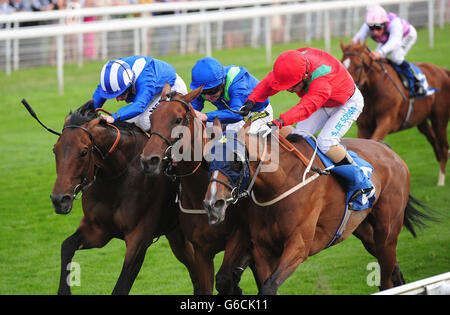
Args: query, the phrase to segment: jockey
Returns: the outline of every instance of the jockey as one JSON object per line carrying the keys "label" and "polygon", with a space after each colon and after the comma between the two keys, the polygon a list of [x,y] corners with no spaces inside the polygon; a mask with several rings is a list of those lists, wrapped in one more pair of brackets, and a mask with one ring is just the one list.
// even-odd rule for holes
{"label": "jockey", "polygon": [[150,130],[150,115],[159,103],[162,90],[166,82],[171,85],[172,91],[176,91],[183,94],[187,94],[187,89],[185,84],[181,77],[177,75],[174,67],[166,62],[157,59],[141,56],[132,56],[109,61],[103,66],[100,76],[100,82],[93,95],[94,107],[98,108],[103,106],[104,102],[108,99],[116,98],[117,101],[125,101],[130,104],[121,108],[110,116],[101,115],[110,123],[118,120],[132,122],[145,130]]}
{"label": "jockey", "polygon": [[405,59],[405,57],[417,39],[417,33],[415,28],[405,20],[390,12],[386,12],[385,9],[378,5],[372,7],[367,11],[366,20],[352,40],[354,42],[364,42],[369,36],[379,44],[374,51],[369,54],[374,61],[380,58],[385,58],[390,55],[390,59],[394,64],[398,66],[402,73],[407,77],[411,86],[411,97],[415,89],[416,96],[424,96],[426,92],[419,80],[416,78],[416,74],[409,64]]}
{"label": "jockey", "polygon": [[[262,127],[259,132],[270,133],[273,129],[297,123],[294,133],[306,138],[322,129],[317,138],[317,147],[337,166],[350,164],[351,174],[342,174],[347,183],[354,182],[356,177],[365,176],[344,147],[340,144],[340,140],[363,110],[364,102],[362,94],[356,86],[352,78],[340,61],[323,50],[307,47],[295,50],[289,50],[281,54],[274,63],[273,69],[253,90],[245,104],[244,109],[249,110],[253,104],[286,89],[289,93],[296,93],[301,99],[299,103],[272,121]],[[369,187],[363,187],[368,193],[372,188],[370,183]]]}
{"label": "jockey", "polygon": [[[241,108],[252,90],[259,82],[255,77],[248,72],[245,68],[237,66],[222,66],[218,60],[210,57],[206,57],[197,61],[192,70],[192,80],[190,85],[191,89],[196,89],[203,86],[202,94],[192,101],[191,104],[196,111],[197,117],[211,125],[216,117],[220,119],[223,127],[229,130],[237,132],[245,123],[240,114],[231,112],[228,108],[237,111]],[[256,102],[253,108],[252,123],[257,128],[273,119],[273,110],[267,97]],[[205,114],[201,112],[204,106],[205,101],[211,102],[218,109]]]}

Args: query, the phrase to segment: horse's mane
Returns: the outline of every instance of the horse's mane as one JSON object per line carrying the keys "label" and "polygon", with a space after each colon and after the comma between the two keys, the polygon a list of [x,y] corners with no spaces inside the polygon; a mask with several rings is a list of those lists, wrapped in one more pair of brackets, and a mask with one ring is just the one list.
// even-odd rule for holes
{"label": "horse's mane", "polygon": [[72,111],[69,113],[70,117],[68,124],[72,125],[76,125],[79,126],[94,119],[98,117],[97,113],[95,112],[94,105],[94,101],[90,100],[76,110],[72,114]]}
{"label": "horse's mane", "polygon": [[[97,112],[95,111],[94,104],[94,100],[90,100],[87,102],[72,113],[72,111],[69,113],[70,117],[68,124],[71,125],[81,126],[81,125],[99,117]],[[122,130],[131,130],[136,127],[134,123],[130,123],[123,121],[117,121],[113,124]],[[100,125],[106,125],[106,120],[100,120]]]}
{"label": "horse's mane", "polygon": [[302,139],[304,138],[300,135],[295,133],[292,133],[285,137],[289,142],[294,143],[300,142],[301,138]]}

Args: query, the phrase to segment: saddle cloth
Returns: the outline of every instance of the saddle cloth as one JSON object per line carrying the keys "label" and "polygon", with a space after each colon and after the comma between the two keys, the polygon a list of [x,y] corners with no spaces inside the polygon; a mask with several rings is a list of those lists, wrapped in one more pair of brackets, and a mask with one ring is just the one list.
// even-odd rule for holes
{"label": "saddle cloth", "polygon": [[[372,165],[360,157],[354,151],[348,151],[349,155],[353,158],[354,162],[359,166],[361,172],[355,172],[355,167],[352,165],[346,165],[336,166],[330,169],[330,172],[339,176],[352,179],[345,184],[345,190],[347,194],[346,199],[346,207],[352,210],[363,210],[372,207],[376,197],[375,192],[375,188],[368,193],[362,193],[349,204],[350,199],[356,191],[361,191],[372,187],[372,184],[370,180],[373,170]],[[318,149],[317,154],[325,166],[327,168],[335,164],[324,154]],[[308,137],[304,139],[315,149],[316,145],[314,141]]]}
{"label": "saddle cloth", "polygon": [[[409,81],[406,77],[404,81],[401,77],[401,80],[406,88],[410,90],[410,95],[415,95],[416,98],[423,98],[430,95],[434,94],[438,89],[436,88],[430,88],[429,86],[425,75],[421,69],[412,63],[408,62],[412,69],[413,69],[415,78],[418,80],[426,92],[426,93],[422,95],[416,95],[415,87],[415,86],[414,82]],[[404,75],[402,69],[397,65],[392,62],[390,62],[390,63],[400,76]],[[407,82],[407,85],[404,83]]]}

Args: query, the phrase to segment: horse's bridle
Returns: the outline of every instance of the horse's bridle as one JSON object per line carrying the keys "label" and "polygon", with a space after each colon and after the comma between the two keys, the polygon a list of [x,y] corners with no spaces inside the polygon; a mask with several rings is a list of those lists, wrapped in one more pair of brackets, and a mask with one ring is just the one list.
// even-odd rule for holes
{"label": "horse's bridle", "polygon": [[[164,152],[162,160],[166,163],[167,167],[164,169],[164,173],[172,178],[188,176],[194,174],[198,169],[202,162],[201,160],[196,168],[190,173],[181,175],[169,174],[169,169],[172,164],[173,160],[171,152],[172,148],[176,143],[182,139],[184,133],[180,133],[176,139],[172,141],[167,137],[158,131],[154,131],[150,130],[150,135],[154,134],[158,136],[163,139],[168,146]],[[193,118],[193,115],[189,104],[183,100],[179,99],[173,98],[176,93],[171,92],[167,95],[165,99],[160,100],[160,103],[165,102],[176,101],[180,103],[185,107],[186,111],[185,119],[182,127],[187,127],[190,122],[190,117]]]}
{"label": "horse's bridle", "polygon": [[[115,150],[120,139],[120,130],[115,126],[109,123],[106,124],[114,128],[117,132],[117,136],[115,141],[112,146],[106,154],[103,154],[99,147],[95,144],[93,136],[91,132],[87,128],[77,125],[68,125],[63,127],[62,132],[66,129],[80,129],[87,133],[90,139],[92,145],[89,151],[89,163],[86,171],[82,178],[81,183],[76,185],[73,190],[72,197],[75,198],[81,190],[82,191],[92,185],[96,179],[97,172],[100,167],[96,165],[93,158],[93,154],[94,150],[98,153],[103,161]],[[94,164],[94,174],[93,178],[89,182],[89,171],[93,162]]]}
{"label": "horse's bridle", "polygon": [[[362,55],[355,52],[344,52],[343,56],[355,56],[359,58],[360,58],[361,62],[359,65],[355,66],[355,72],[357,72],[357,79],[355,83],[356,84],[358,88],[360,88],[364,85],[367,80],[369,76],[369,73],[375,69],[371,66],[373,61],[371,58],[371,62],[368,64],[364,61],[364,57]],[[367,69],[364,77],[363,79],[361,83],[362,72],[366,67]]]}

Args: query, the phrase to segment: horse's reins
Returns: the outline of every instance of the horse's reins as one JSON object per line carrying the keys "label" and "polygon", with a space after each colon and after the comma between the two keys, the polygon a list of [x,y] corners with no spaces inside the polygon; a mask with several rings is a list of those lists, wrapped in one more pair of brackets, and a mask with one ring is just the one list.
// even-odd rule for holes
{"label": "horse's reins", "polygon": [[[287,191],[273,200],[267,202],[261,203],[257,201],[252,190],[257,177],[260,171],[267,152],[267,145],[265,141],[264,149],[259,162],[247,189],[241,193],[235,193],[240,191],[240,185],[244,176],[245,167],[241,168],[240,176],[238,183],[235,187],[219,179],[211,178],[209,182],[215,181],[221,183],[231,191],[231,197],[225,200],[226,202],[235,204],[239,199],[251,196],[254,202],[258,205],[263,206],[267,206],[277,202],[282,199],[283,199],[307,184],[311,182],[321,175],[330,175],[329,168],[323,170],[313,165],[313,161],[316,155],[317,145],[311,160],[304,156],[294,145],[281,135],[279,135],[278,140],[281,147],[287,152],[293,153],[298,158],[299,158],[306,167],[302,182]],[[305,180],[306,175],[311,170],[317,173]],[[249,164],[246,154],[244,163]],[[314,135],[310,135],[311,137],[315,139]],[[273,136],[272,133],[269,135]],[[236,140],[240,142],[237,138]],[[244,147],[246,147],[244,143]]]}
{"label": "horse's reins", "polygon": [[[176,143],[182,139],[183,135],[181,132],[177,139],[172,141],[161,133],[157,131],[150,131],[150,135],[154,134],[158,136],[164,140],[168,146],[165,151],[163,155],[163,161],[167,161],[168,165],[172,163],[173,160],[171,154],[171,149]],[[182,104],[186,109],[186,113],[185,120],[183,126],[186,127],[189,125],[190,121],[189,116],[194,117],[191,110],[189,104],[182,100],[173,98],[168,94],[165,99],[159,101],[164,102],[176,101]],[[184,177],[192,175],[198,170],[202,163],[200,160],[198,164],[190,173],[178,175],[176,174],[168,174],[166,168],[165,172],[169,177],[177,178]]]}

